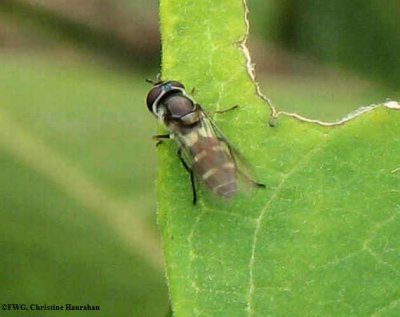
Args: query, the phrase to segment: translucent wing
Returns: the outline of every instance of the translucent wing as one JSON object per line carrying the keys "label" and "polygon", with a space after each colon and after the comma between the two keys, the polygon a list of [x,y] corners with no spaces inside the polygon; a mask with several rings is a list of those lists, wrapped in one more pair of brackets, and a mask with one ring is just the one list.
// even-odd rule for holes
{"label": "translucent wing", "polygon": [[223,133],[210,117],[203,111],[202,112],[214,131],[214,133],[222,143],[224,143],[232,158],[236,166],[237,175],[242,182],[247,188],[250,184],[251,187],[259,187],[263,188],[266,187],[265,184],[258,182],[255,177],[251,176],[254,174],[251,166],[241,152],[236,148],[232,144]]}

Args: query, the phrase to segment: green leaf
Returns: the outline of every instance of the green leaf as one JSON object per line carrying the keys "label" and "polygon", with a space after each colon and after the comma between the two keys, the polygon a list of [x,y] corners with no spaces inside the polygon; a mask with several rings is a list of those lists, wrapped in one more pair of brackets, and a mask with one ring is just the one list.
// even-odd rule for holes
{"label": "green leaf", "polygon": [[243,153],[254,168],[258,179],[269,187],[227,202],[213,198],[204,187],[200,188],[198,206],[192,206],[189,177],[177,159],[175,143],[164,144],[159,147],[161,159],[159,183],[159,221],[162,233],[170,295],[175,316],[301,316],[398,315],[400,311],[400,230],[400,173],[396,170],[400,165],[400,112],[393,110],[400,106],[396,103],[389,103],[385,106],[371,107],[336,124],[326,126],[283,114],[278,118],[276,128],[268,127],[269,107],[256,93],[256,87],[250,75],[248,60],[241,44],[246,35],[245,8],[241,0],[202,1],[176,0],[161,0],[161,25],[163,44],[162,78],[182,81],[188,90],[195,88],[195,99],[209,112],[238,104],[240,110],[213,116],[214,120],[235,146]]}

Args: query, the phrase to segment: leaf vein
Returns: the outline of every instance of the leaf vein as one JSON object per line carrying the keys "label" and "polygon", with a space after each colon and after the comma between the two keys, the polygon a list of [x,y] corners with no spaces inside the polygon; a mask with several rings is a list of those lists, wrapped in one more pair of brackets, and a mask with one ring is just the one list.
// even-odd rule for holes
{"label": "leaf vein", "polygon": [[279,194],[283,188],[287,180],[294,174],[299,171],[302,165],[310,160],[322,147],[323,143],[328,139],[325,137],[316,145],[302,157],[288,173],[283,176],[280,182],[271,196],[262,209],[257,219],[253,237],[252,249],[249,264],[249,284],[247,298],[247,314],[249,317],[254,314],[253,305],[253,296],[255,288],[254,281],[254,272],[253,272],[255,261],[255,255],[259,232],[260,232],[262,222],[269,209],[269,207],[277,198]]}
{"label": "leaf vein", "polygon": [[396,267],[391,264],[387,262],[378,255],[380,254],[378,254],[371,249],[369,248],[366,249],[366,250],[378,263],[391,269],[396,275],[400,277],[400,272]]}

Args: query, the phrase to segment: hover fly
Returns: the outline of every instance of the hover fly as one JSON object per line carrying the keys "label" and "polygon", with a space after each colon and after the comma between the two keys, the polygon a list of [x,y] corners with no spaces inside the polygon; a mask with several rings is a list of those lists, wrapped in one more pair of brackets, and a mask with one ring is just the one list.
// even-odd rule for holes
{"label": "hover fly", "polygon": [[159,145],[165,139],[175,139],[178,145],[178,155],[183,165],[190,175],[193,195],[193,204],[196,204],[196,192],[195,177],[202,179],[209,189],[218,195],[227,198],[233,197],[238,190],[238,175],[242,177],[256,187],[265,187],[265,185],[257,182],[250,177],[248,173],[239,168],[237,164],[240,155],[230,144],[222,134],[215,124],[189,94],[185,90],[184,85],[177,81],[156,81],[146,80],[155,86],[148,93],[146,100],[148,109],[169,129],[170,134],[153,136]]}

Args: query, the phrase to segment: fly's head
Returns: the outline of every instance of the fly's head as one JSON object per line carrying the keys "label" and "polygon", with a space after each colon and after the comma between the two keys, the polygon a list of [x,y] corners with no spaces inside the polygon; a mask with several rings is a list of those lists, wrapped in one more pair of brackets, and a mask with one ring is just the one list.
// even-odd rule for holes
{"label": "fly's head", "polygon": [[184,85],[177,81],[164,81],[156,84],[149,92],[146,99],[148,109],[165,124],[168,126],[172,125],[189,126],[197,123],[200,119],[200,115],[199,108],[191,97],[186,93]]}

